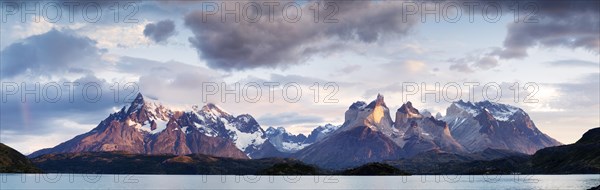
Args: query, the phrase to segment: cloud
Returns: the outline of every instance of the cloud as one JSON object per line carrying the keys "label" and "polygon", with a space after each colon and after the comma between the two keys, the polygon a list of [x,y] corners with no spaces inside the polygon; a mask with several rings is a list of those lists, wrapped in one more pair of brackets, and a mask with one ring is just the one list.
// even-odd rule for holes
{"label": "cloud", "polygon": [[156,23],[150,23],[146,25],[144,30],[143,32],[144,36],[145,36],[151,39],[155,42],[159,43],[160,42],[166,41],[167,39],[175,34],[175,25],[173,21],[171,20],[164,20]]}
{"label": "cloud", "polygon": [[425,68],[425,63],[421,61],[413,60],[408,60],[404,62],[404,65],[407,70],[413,73],[419,72]]}
{"label": "cloud", "polygon": [[[189,39],[201,58],[207,61],[209,67],[224,70],[243,70],[257,68],[285,68],[289,66],[303,63],[313,56],[344,50],[348,43],[374,43],[387,35],[404,36],[416,25],[416,18],[406,19],[401,16],[402,9],[400,3],[364,1],[337,1],[333,3],[339,8],[335,18],[337,22],[332,23],[314,22],[313,14],[303,14],[300,20],[296,22],[285,21],[282,11],[275,11],[273,23],[267,20],[269,15],[262,15],[262,20],[253,23],[245,20],[235,23],[232,16],[227,18],[230,19],[222,23],[220,15],[209,15],[204,17],[201,10],[195,11],[185,16],[185,24],[195,35]],[[301,6],[303,13],[311,12],[309,5],[314,4],[310,2]],[[226,5],[233,7],[235,2],[227,2]],[[281,10],[282,4],[277,10]],[[322,20],[324,16],[317,18]]]}
{"label": "cloud", "polygon": [[593,73],[580,78],[580,80],[575,82],[568,83],[550,84],[548,85],[556,87],[560,95],[558,99],[556,99],[550,103],[551,106],[569,111],[573,111],[586,110],[598,112],[598,108],[600,107],[600,73]]}
{"label": "cloud", "polygon": [[498,61],[495,57],[489,56],[485,56],[481,58],[474,64],[477,66],[477,67],[482,69],[487,70],[495,67],[498,66]]}
{"label": "cloud", "polygon": [[349,65],[345,66],[339,70],[340,72],[340,73],[344,74],[348,74],[356,71],[361,69],[363,67],[360,65],[353,64],[355,65]]}
{"label": "cloud", "polygon": [[[111,86],[115,85],[92,75],[87,75],[74,80],[69,80],[63,79],[49,82],[42,80],[33,81],[29,80],[18,82],[14,81],[8,82],[3,82],[4,89],[2,87],[3,100],[1,108],[0,123],[2,126],[2,132],[10,131],[22,134],[29,134],[68,133],[68,131],[62,131],[63,127],[52,124],[57,120],[62,119],[67,119],[74,122],[84,124],[96,124],[109,114],[112,107],[122,105],[124,96],[115,98]],[[25,88],[31,90],[36,89],[28,94],[24,94],[18,87]],[[7,85],[16,86],[17,90],[7,86]],[[124,90],[121,94],[127,94]],[[23,95],[27,99],[22,99]],[[115,102],[115,99],[120,101]]]}
{"label": "cloud", "polygon": [[258,118],[257,121],[262,124],[260,125],[267,126],[281,126],[294,125],[310,123],[323,123],[324,119],[320,117],[316,116],[308,115],[303,115],[293,112],[283,112],[285,113],[271,114],[269,113]]}
{"label": "cloud", "polygon": [[556,47],[563,47],[575,49],[580,48],[596,53],[600,53],[600,16],[600,2],[596,1],[535,1],[534,6],[539,11],[534,18],[528,17],[529,14],[523,14],[519,19],[523,20],[528,18],[535,19],[528,22],[524,22],[512,23],[508,25],[508,33],[503,43],[503,48],[494,53],[504,59],[519,58],[523,58],[527,56],[527,49],[538,46],[551,48]]}
{"label": "cloud", "polygon": [[56,73],[63,73],[73,69],[88,69],[97,60],[104,50],[100,49],[96,47],[96,42],[87,37],[79,36],[68,30],[62,31],[53,29],[45,33],[28,37],[19,42],[14,43],[8,46],[1,52],[2,56],[2,66],[1,64],[2,78],[8,78],[27,73],[33,75],[48,75]]}
{"label": "cloud", "polygon": [[452,70],[465,73],[471,73],[477,70],[488,70],[499,66],[498,57],[492,53],[494,49],[492,47],[487,49],[477,50],[466,54],[464,57],[456,58],[451,58],[445,61],[452,63],[448,69]]}
{"label": "cloud", "polygon": [[561,60],[546,62],[544,63],[552,66],[556,66],[577,67],[592,67],[596,68],[600,67],[600,64],[597,62],[586,61],[577,59],[564,59],[566,60]]}
{"label": "cloud", "polygon": [[465,73],[473,73],[474,71],[470,66],[465,63],[456,63],[449,66],[449,69],[452,70]]}
{"label": "cloud", "polygon": [[[174,103],[186,103],[201,104],[203,91],[202,90],[203,82],[207,82],[220,84],[224,75],[216,71],[211,70],[207,68],[183,63],[175,61],[168,61],[164,62],[132,57],[124,56],[117,61],[115,68],[118,72],[131,74],[136,76],[136,81],[139,86],[140,91],[145,95],[159,98],[162,101]],[[190,103],[189,100],[196,100]]]}

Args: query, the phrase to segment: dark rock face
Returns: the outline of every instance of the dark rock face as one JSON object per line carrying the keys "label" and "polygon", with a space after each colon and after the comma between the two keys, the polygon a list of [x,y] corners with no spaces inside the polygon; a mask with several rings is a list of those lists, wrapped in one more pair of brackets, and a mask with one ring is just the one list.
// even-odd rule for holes
{"label": "dark rock face", "polygon": [[570,174],[574,173],[585,174],[600,174],[600,140],[598,140],[600,136],[600,127],[587,131],[580,140],[573,144],[554,147],[550,147],[539,150],[532,156],[531,161],[535,172],[542,173],[547,173]]}
{"label": "dark rock face", "polygon": [[405,131],[403,136],[404,142],[403,149],[405,153],[405,157],[411,157],[423,152],[434,151],[442,152],[463,153],[467,152],[462,145],[457,142],[452,135],[446,122],[436,119],[432,116],[427,116],[420,114],[418,110],[412,106],[412,102],[407,102],[398,109],[396,115],[395,128],[401,131]]}
{"label": "dark rock face", "polygon": [[593,128],[595,129],[591,129],[585,133],[584,134],[575,144],[585,144],[600,143],[600,128]]}
{"label": "dark rock face", "polygon": [[0,143],[0,173],[39,173],[43,172],[35,166],[33,164],[29,159],[17,151],[9,147],[4,144]]}
{"label": "dark rock face", "polygon": [[189,112],[170,109],[160,104],[146,100],[140,93],[128,108],[124,107],[120,111],[110,115],[95,128],[89,132],[78,136],[55,147],[34,152],[28,157],[35,157],[46,154],[53,153],[124,151],[137,154],[164,154],[183,155],[195,153],[222,157],[243,158],[248,158],[241,148],[251,150],[250,145],[240,145],[246,142],[235,142],[237,136],[250,133],[258,137],[254,142],[264,139],[263,131],[255,120],[250,115],[241,115],[237,117],[233,117],[212,104],[208,104],[199,110]]}
{"label": "dark rock face", "polygon": [[488,148],[510,150],[528,154],[532,154],[542,148],[561,145],[561,143],[541,132],[535,125],[527,113],[525,113],[522,109],[507,105],[486,101],[474,103],[460,101],[452,104],[447,110],[447,115],[441,119],[447,122],[454,138],[470,152],[475,152],[484,150]]}
{"label": "dark rock face", "polygon": [[280,158],[287,158],[291,157],[291,153],[283,152],[279,151],[270,141],[268,141],[264,143],[258,149],[258,150],[253,152],[250,156],[253,158],[271,158],[275,157]]}
{"label": "dark rock face", "polygon": [[371,162],[375,162],[392,159],[398,159],[402,154],[401,148],[383,134],[366,126],[362,126],[338,133],[332,135],[321,142],[312,145],[294,154],[294,157],[306,163],[318,165],[327,168],[342,168],[355,166]]}

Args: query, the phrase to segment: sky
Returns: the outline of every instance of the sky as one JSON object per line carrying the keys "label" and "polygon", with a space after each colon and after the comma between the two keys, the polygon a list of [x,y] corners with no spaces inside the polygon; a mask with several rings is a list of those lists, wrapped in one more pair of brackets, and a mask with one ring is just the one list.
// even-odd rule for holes
{"label": "sky", "polygon": [[459,99],[475,101],[490,100],[517,106],[525,110],[541,131],[565,144],[576,142],[586,130],[600,126],[600,6],[598,1],[417,1],[308,1],[133,1],[129,2],[107,1],[0,1],[0,73],[2,97],[0,120],[0,141],[26,154],[44,148],[51,147],[92,129],[105,118],[130,102],[137,92],[170,105],[188,107],[213,102],[234,115],[249,113],[264,127],[283,127],[293,133],[308,133],[318,125],[343,123],[345,110],[355,101],[372,101],[381,92],[392,112],[408,100],[418,109],[443,114],[451,102]]}

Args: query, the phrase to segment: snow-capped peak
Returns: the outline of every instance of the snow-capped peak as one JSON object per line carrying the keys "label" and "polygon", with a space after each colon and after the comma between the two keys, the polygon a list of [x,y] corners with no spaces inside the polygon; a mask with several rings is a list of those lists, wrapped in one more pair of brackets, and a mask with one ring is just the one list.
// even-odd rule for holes
{"label": "snow-capped peak", "polygon": [[487,112],[491,114],[496,120],[503,121],[507,121],[511,118],[510,117],[519,112],[525,113],[521,110],[522,109],[510,105],[493,102],[487,101],[488,100],[484,101],[475,103],[478,107],[482,108]]}
{"label": "snow-capped peak", "polygon": [[455,106],[461,110],[470,114],[474,117],[475,117],[480,114],[480,109],[472,103],[470,101],[468,102],[464,102],[463,100],[459,100],[459,101],[452,103],[452,105]]}
{"label": "snow-capped peak", "polygon": [[475,117],[482,113],[486,112],[492,115],[496,120],[501,121],[509,121],[510,117],[517,113],[524,113],[521,109],[510,105],[493,102],[488,101],[474,102],[476,103],[466,102],[461,100],[452,104],[464,111],[470,113],[474,117]]}
{"label": "snow-capped peak", "polygon": [[223,109],[216,105],[212,103],[209,103],[204,106],[201,108],[203,109],[199,110],[207,115],[213,116],[215,118],[226,117],[230,117],[232,116]]}

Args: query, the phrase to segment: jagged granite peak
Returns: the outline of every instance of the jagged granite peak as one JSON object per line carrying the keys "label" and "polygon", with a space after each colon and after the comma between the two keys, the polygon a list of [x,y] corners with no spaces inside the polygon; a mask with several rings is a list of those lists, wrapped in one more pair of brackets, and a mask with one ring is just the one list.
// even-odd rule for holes
{"label": "jagged granite peak", "polygon": [[377,94],[377,96],[375,100],[373,101],[368,105],[365,107],[368,108],[375,109],[376,107],[381,106],[387,108],[387,107],[384,100],[384,96],[380,94]]}
{"label": "jagged granite peak", "polygon": [[417,109],[413,107],[412,103],[409,101],[405,103],[398,109],[397,110],[394,125],[395,128],[401,132],[399,133],[405,133],[407,129],[406,126],[409,126],[410,122],[410,120],[417,118],[421,118],[423,117]]}
{"label": "jagged granite peak", "polygon": [[389,110],[384,101],[384,95],[378,94],[375,100],[371,101],[371,103],[365,106],[364,102],[359,101],[352,104],[349,108],[345,113],[345,121],[342,125],[338,131],[337,129],[335,133],[347,130],[351,130],[352,128],[364,126],[372,128],[373,130],[380,131],[385,134],[389,136],[399,137],[399,132],[393,128],[393,121],[390,115]]}
{"label": "jagged granite peak", "polygon": [[400,108],[396,111],[404,114],[411,114],[415,115],[420,114],[418,110],[413,107],[412,102],[408,101],[400,107]]}
{"label": "jagged granite peak", "polygon": [[[375,100],[371,101],[368,105],[361,101],[353,103],[345,113],[345,122],[338,128],[331,125],[315,129],[326,130],[336,129],[324,138],[315,138],[316,142],[301,150],[293,154],[292,156],[305,162],[328,168],[336,168],[353,166],[364,163],[392,159],[398,159],[403,155],[401,148],[395,140],[402,140],[399,132],[393,128],[393,121],[390,116],[388,108],[385,103],[382,95],[378,94]],[[313,139],[317,131],[313,131],[308,138]]]}
{"label": "jagged granite peak", "polygon": [[439,120],[433,117],[430,112],[424,110],[422,115],[418,110],[419,109],[414,108],[410,102],[403,104],[396,114],[395,127],[400,131],[404,132],[403,136],[404,142],[402,146],[406,157],[411,157],[421,153],[430,151],[458,153],[465,153],[466,151],[462,145],[453,137],[446,122]]}
{"label": "jagged granite peak", "polygon": [[526,112],[519,108],[505,104],[487,101],[475,102],[465,102],[461,100],[451,104],[447,109],[446,114],[442,119],[448,123],[452,134],[469,152],[476,152],[488,148],[509,150],[527,154],[532,154],[539,149],[547,147],[560,145],[560,143],[539,130]]}
{"label": "jagged granite peak", "polygon": [[396,143],[396,144],[401,146],[403,144],[402,133],[393,127],[393,121],[390,115],[389,109],[386,104],[383,95],[378,94],[375,100],[371,101],[367,106],[364,102],[359,101],[354,103],[345,113],[345,121],[339,129],[334,133],[339,133],[344,131],[351,130],[358,127],[368,127],[375,131],[378,131]]}

